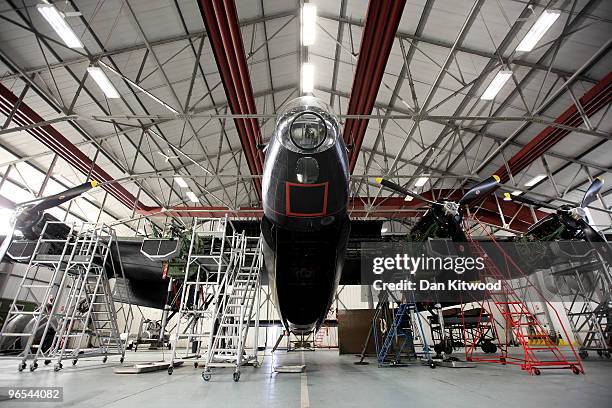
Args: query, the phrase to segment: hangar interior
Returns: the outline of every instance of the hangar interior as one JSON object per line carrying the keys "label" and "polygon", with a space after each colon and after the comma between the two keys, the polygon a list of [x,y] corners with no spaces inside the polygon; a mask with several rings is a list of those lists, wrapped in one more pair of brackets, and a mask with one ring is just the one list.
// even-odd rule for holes
{"label": "hangar interior", "polygon": [[[612,54],[612,3],[598,0],[87,0],[0,0],[0,401],[21,406],[40,398],[60,405],[110,407],[203,403],[212,406],[445,406],[569,406],[609,403],[612,342],[612,147]],[[451,260],[458,278],[486,286],[450,294],[451,288],[414,290],[379,281],[375,265],[400,272],[400,250],[416,257]],[[457,258],[484,262],[473,274],[457,269]],[[60,398],[29,392],[30,386],[58,390]],[[429,279],[437,283],[448,276],[436,270]]]}

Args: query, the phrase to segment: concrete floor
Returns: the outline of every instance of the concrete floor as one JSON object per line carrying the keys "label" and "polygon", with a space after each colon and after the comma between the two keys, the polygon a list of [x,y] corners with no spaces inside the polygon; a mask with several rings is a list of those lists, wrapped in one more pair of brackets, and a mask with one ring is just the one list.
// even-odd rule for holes
{"label": "concrete floor", "polygon": [[[55,373],[51,366],[39,368],[36,372],[17,372],[16,360],[0,360],[0,387],[13,386],[64,386],[64,403],[42,405],[85,407],[178,407],[189,406],[222,407],[397,407],[416,406],[439,407],[545,407],[610,406],[612,361],[597,359],[585,362],[586,375],[574,375],[569,370],[557,371],[544,371],[540,377],[530,376],[516,367],[481,363],[475,368],[451,369],[420,366],[379,368],[374,363],[364,366],[353,365],[357,358],[351,355],[341,356],[334,350],[318,352],[278,352],[273,356],[267,355],[261,368],[243,367],[240,383],[233,382],[230,369],[218,369],[210,382],[206,384],[201,377],[201,370],[190,365],[175,369],[171,377],[164,371],[135,375],[119,375],[113,373],[113,367],[117,365],[114,357],[104,366],[98,361],[81,360],[75,368],[68,361],[63,372]],[[308,368],[304,374],[274,374],[273,366],[299,364],[303,359]],[[162,357],[159,353],[141,351],[127,355],[127,364],[139,361],[154,361]],[[1,407],[41,407],[40,403],[14,402],[3,401]]]}

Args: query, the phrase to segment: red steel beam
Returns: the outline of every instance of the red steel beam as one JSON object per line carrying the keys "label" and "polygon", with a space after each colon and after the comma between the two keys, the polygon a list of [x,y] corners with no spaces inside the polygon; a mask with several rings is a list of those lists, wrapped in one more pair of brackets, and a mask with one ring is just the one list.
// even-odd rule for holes
{"label": "red steel beam", "polygon": [[[136,207],[137,211],[147,211],[151,208],[143,204],[126,189],[118,183],[111,183],[114,179],[98,165],[93,163],[91,159],[51,125],[46,125],[29,129],[25,131],[42,143],[64,160],[82,173],[101,183],[109,183],[101,186],[120,202],[130,208]],[[22,100],[14,114],[11,120],[19,126],[31,125],[45,120]],[[18,101],[18,97],[0,83],[0,113],[9,116],[13,108]]]}
{"label": "red steel beam", "polygon": [[[537,135],[508,161],[508,166],[510,170],[511,174],[515,175],[526,168],[548,150],[559,142],[572,131],[550,126],[543,130]],[[612,101],[612,72],[610,72],[579,99],[580,104],[588,117],[592,116],[606,106]],[[581,126],[584,122],[583,118],[575,104],[573,104],[554,121],[557,123],[574,127]],[[510,178],[506,166],[504,164],[494,173],[500,176],[502,183],[508,182]]]}
{"label": "red steel beam", "polygon": [[[198,5],[206,28],[230,109],[233,114],[257,114],[239,23],[234,0],[199,0]],[[234,118],[234,120],[248,166],[252,175],[259,175],[263,173],[263,154],[256,146],[261,143],[262,139],[258,120],[253,118]],[[258,196],[261,200],[261,182],[260,178],[254,178],[253,182]]]}
{"label": "red steel beam", "polygon": [[[369,115],[372,111],[388,59],[405,4],[405,0],[370,0],[363,29],[359,55],[349,102],[348,114],[355,115]],[[356,164],[368,124],[368,119],[347,119],[344,126],[343,136],[345,143],[353,146],[349,156],[349,167],[352,174]]]}
{"label": "red steel beam", "polygon": [[[364,197],[352,197],[349,202],[349,213],[352,218],[373,217],[381,217],[393,219],[411,218],[420,216],[427,207],[417,200],[407,201],[399,197],[379,197],[375,199]],[[224,217],[225,215],[243,218],[261,218],[263,211],[260,207],[243,207],[237,210],[231,210],[226,207],[179,206],[171,208],[162,213],[162,208],[152,208],[146,211],[138,211],[142,215],[166,216],[179,217]],[[499,205],[504,213],[505,221],[510,229],[523,232],[534,223],[529,209],[513,202],[499,201]],[[490,196],[485,199],[474,215],[478,219],[489,224],[503,227],[495,198]],[[436,190],[436,197],[445,197],[451,190]],[[459,199],[462,192],[455,192],[448,198],[453,199]],[[548,214],[542,211],[536,211],[536,216],[540,219]],[[427,198],[432,199],[431,191],[422,194]]]}

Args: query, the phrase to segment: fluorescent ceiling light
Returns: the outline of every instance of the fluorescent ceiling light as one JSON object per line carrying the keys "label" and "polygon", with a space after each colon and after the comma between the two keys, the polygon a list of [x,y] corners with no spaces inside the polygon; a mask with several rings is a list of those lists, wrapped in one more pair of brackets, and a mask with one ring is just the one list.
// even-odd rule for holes
{"label": "fluorescent ceiling light", "polygon": [[516,48],[516,52],[527,52],[533,50],[533,49],[539,41],[554,23],[560,15],[560,10],[544,10],[536,22]]}
{"label": "fluorescent ceiling light", "polygon": [[314,79],[315,69],[313,64],[309,63],[304,63],[302,66],[301,73],[302,93],[312,93],[314,90]]}
{"label": "fluorescent ceiling light", "polygon": [[516,190],[512,192],[511,195],[515,196],[519,196],[519,195],[523,194],[523,192],[518,190]]}
{"label": "fluorescent ceiling light", "polygon": [[68,24],[65,19],[63,14],[59,12],[55,6],[51,4],[38,4],[37,9],[62,40],[69,48],[83,48],[83,44]]}
{"label": "fluorescent ceiling light", "polygon": [[115,98],[119,98],[120,96],[113,84],[110,81],[102,69],[99,67],[89,66],[87,70],[89,74],[94,80],[103,92],[107,98],[111,99]]}
{"label": "fluorescent ceiling light", "polygon": [[495,77],[481,96],[480,100],[493,100],[499,92],[504,85],[512,75],[512,71],[504,70],[499,71]]}
{"label": "fluorescent ceiling light", "polygon": [[525,186],[530,187],[534,186],[547,177],[546,175],[542,174],[536,176],[524,184]]}
{"label": "fluorescent ceiling light", "polygon": [[407,195],[404,197],[404,201],[409,202],[413,200],[415,198],[411,197],[413,196]]}
{"label": "fluorescent ceiling light", "polygon": [[314,45],[316,38],[316,29],[317,9],[315,5],[310,3],[303,4],[302,13],[302,46],[309,46]]}
{"label": "fluorescent ceiling light", "polygon": [[420,177],[416,180],[415,185],[417,187],[421,187],[425,185],[429,179],[429,177]]}
{"label": "fluorescent ceiling light", "polygon": [[194,203],[199,203],[199,200],[195,194],[191,191],[187,191],[186,194],[190,201]]}
{"label": "fluorescent ceiling light", "polygon": [[187,188],[188,186],[187,182],[181,177],[179,176],[175,176],[174,179],[178,185],[182,188]]}

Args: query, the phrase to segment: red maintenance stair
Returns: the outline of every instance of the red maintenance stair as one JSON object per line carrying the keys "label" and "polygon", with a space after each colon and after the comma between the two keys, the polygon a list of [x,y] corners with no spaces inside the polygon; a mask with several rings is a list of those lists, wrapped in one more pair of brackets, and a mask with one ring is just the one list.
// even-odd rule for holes
{"label": "red maintenance stair", "polygon": [[[487,237],[489,241],[502,256],[507,269],[504,274],[497,265],[490,258],[481,244],[468,235],[469,244],[474,256],[483,258],[485,267],[481,275],[481,281],[501,281],[501,291],[489,292],[490,299],[479,301],[482,312],[481,317],[485,317],[484,310],[488,315],[488,319],[480,318],[473,336],[465,336],[466,330],[464,330],[466,361],[492,362],[491,363],[520,365],[521,369],[527,371],[531,375],[540,375],[542,369],[568,369],[577,374],[584,373],[583,365],[574,347],[570,344],[569,358],[562,352],[528,307],[524,300],[518,294],[509,277],[517,277],[517,271],[521,273],[521,281],[531,290],[539,292],[527,276],[494,238],[490,233]],[[481,340],[493,332],[498,342],[497,354],[492,355],[473,354]],[[549,309],[556,319],[555,324],[561,329],[561,333],[568,339],[567,333],[558,313],[550,303],[546,302]],[[510,356],[508,346],[513,337],[523,351],[522,356]],[[504,326],[500,331],[494,318],[494,312],[502,316]],[[530,340],[535,338],[540,340],[537,345],[531,344]]]}

